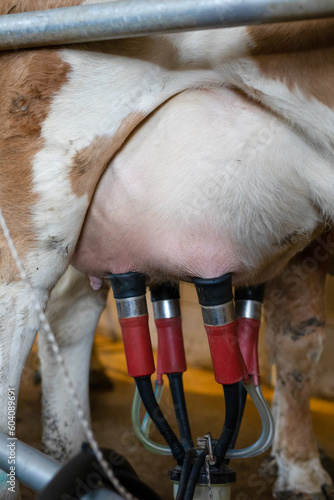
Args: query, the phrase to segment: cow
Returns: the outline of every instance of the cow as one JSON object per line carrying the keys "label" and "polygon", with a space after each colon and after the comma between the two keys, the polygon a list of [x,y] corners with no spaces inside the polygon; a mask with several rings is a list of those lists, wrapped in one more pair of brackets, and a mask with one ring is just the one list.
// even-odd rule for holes
{"label": "cow", "polygon": [[[334,183],[333,166],[333,24],[331,20],[155,36],[136,39],[80,44],[70,47],[7,51],[0,55],[1,101],[1,135],[0,204],[19,254],[42,307],[46,306],[50,293],[71,262],[81,271],[91,276],[95,289],[100,286],[105,274],[137,270],[155,278],[190,279],[194,276],[210,277],[233,272],[235,285],[249,285],[274,278],[295,255],[324,230],[333,217],[332,188]],[[176,161],[164,177],[144,176],[150,189],[165,184],[167,190],[149,208],[135,214],[146,237],[134,243],[133,213],[124,213],[124,198],[119,198],[122,186],[136,188],[136,180],[123,169],[118,178],[114,178],[115,162],[122,160],[150,121],[163,113],[173,125],[178,123],[177,115],[168,115],[169,105],[182,108],[183,98],[188,105],[196,92],[192,105],[198,115],[183,133],[183,140],[191,137],[192,125],[202,130],[202,118],[208,126],[225,115],[225,122],[214,127],[222,135],[211,134],[201,139],[203,164],[195,160],[187,170],[178,170]],[[9,386],[17,389],[24,363],[39,326],[39,319],[22,284],[5,240],[1,235],[1,399],[4,408]],[[99,2],[60,0],[5,1],[0,5],[0,14]],[[74,433],[66,448],[57,423],[44,433],[45,447],[63,459],[75,452]],[[320,493],[322,484],[331,484],[315,454],[316,472],[296,490],[308,495]],[[113,190],[112,225],[107,217],[96,218],[110,186]],[[277,457],[284,490],[295,490],[292,477],[280,461]],[[253,117],[262,131],[273,130],[272,141],[262,138],[254,143]],[[52,395],[45,397],[45,421],[54,424]],[[254,171],[241,168],[247,157],[257,167]],[[0,413],[0,429],[7,430],[6,413]],[[7,498],[6,478],[3,474],[1,498]],[[99,302],[93,311],[92,326],[101,307]],[[202,104],[207,98],[210,103],[207,116]],[[108,232],[98,231],[108,220]],[[150,235],[155,236],[155,245],[148,244]],[[241,120],[242,116],[252,117],[251,122]],[[97,260],[95,252],[98,245],[101,251]],[[191,158],[193,151],[188,144],[187,152]],[[215,148],[207,148],[210,140]],[[99,297],[105,293],[102,285]]]}
{"label": "cow", "polygon": [[[220,275],[232,268],[236,284],[244,284],[246,279],[254,280],[270,279],[267,289],[265,309],[269,331],[274,330],[272,343],[280,345],[280,336],[292,344],[274,352],[282,380],[291,372],[298,373],[299,385],[307,393],[310,374],[320,354],[324,323],[323,300],[325,266],[331,254],[331,243],[324,260],[321,252],[319,265],[291,288],[289,267],[306,258],[302,252],[290,262],[292,248],[297,249],[291,240],[273,242],[274,256],[272,263],[267,249],[268,260],[266,268],[260,270],[260,277],[247,278],[245,270],[259,269],[256,260],[261,249],[267,242],[270,225],[275,236],[296,226],[307,234],[312,212],[312,198],[305,197],[304,176],[299,174],[301,155],[297,137],[280,120],[271,116],[256,102],[248,102],[246,97],[236,91],[222,87],[183,92],[161,107],[141,127],[117,155],[102,177],[94,195],[72,263],[86,274],[95,276],[94,285],[112,267],[118,272],[131,269],[146,273],[153,279],[180,278],[180,270],[188,270],[181,278],[185,280],[196,274],[211,276]],[[307,398],[297,398],[299,411],[302,407],[303,419],[292,417],[294,408],[287,397],[293,387],[293,381],[288,382],[286,392],[280,386],[279,395],[289,402],[290,412],[282,412],[285,421],[278,417],[280,401],[275,405],[279,432],[273,450],[280,472],[275,492],[289,494],[293,491],[317,494],[320,486],[330,482],[321,466],[316,446],[306,442],[306,435],[311,442],[310,413],[305,410]],[[287,308],[296,306],[294,336],[300,331],[300,339],[295,348],[286,325],[283,336],[276,316],[288,319]],[[289,162],[289,188],[281,189],[286,174],[283,167],[285,152],[294,146],[296,158],[291,150]],[[266,205],[266,230],[257,232],[258,216]],[[304,287],[314,297],[301,312],[295,303],[305,300]],[[188,222],[190,217],[200,230],[196,237],[196,254],[193,249],[192,238],[193,225]],[[247,262],[242,266],[246,242],[252,232],[255,240],[247,249]],[[324,229],[324,223],[317,222],[311,236]],[[288,301],[276,300],[275,290],[286,296]],[[307,363],[299,354],[307,351]],[[298,206],[301,213],[296,210],[291,211],[292,204]],[[302,324],[306,332],[302,340]],[[293,421],[300,430],[295,432]],[[185,175],[190,170],[194,177]],[[289,295],[296,296],[294,303]],[[217,248],[218,254],[211,255]]]}

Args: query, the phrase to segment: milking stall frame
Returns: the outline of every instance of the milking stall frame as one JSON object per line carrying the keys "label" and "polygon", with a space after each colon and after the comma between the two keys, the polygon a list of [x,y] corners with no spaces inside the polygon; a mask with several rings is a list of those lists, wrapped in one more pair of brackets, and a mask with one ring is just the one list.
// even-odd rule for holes
{"label": "milking stall frame", "polygon": [[[137,386],[132,409],[132,418],[136,434],[145,447],[154,453],[174,455],[177,465],[169,474],[174,486],[174,496],[179,500],[203,499],[226,500],[231,499],[231,485],[235,480],[235,473],[226,466],[230,459],[255,456],[265,451],[272,443],[274,431],[273,418],[261,392],[257,353],[257,343],[263,295],[263,286],[236,290],[233,297],[231,274],[211,280],[194,279],[208,336],[216,382],[223,385],[226,405],[224,428],[219,440],[212,439],[210,433],[193,443],[187,413],[181,377],[186,368],[182,336],[178,290],[165,284],[150,289],[160,346],[158,357],[156,392],[152,389],[151,376],[155,371],[147,319],[146,292],[145,277],[136,273],[128,273],[123,275],[110,275],[122,331],[129,374],[135,378]],[[224,0],[120,0],[122,1],[93,4],[0,16],[0,50],[5,50],[116,39],[156,34],[334,17],[334,0]],[[158,495],[144,485],[127,462],[112,472],[106,462],[112,463],[117,452],[105,450],[96,457],[88,444],[83,446],[82,452],[64,466],[29,446],[0,432],[0,468],[10,474],[8,439],[15,440],[16,456],[16,478],[37,493],[40,500],[72,498],[74,479],[98,470],[101,476],[100,487],[81,497],[86,500],[118,500],[122,498],[159,499]],[[242,450],[234,449],[248,392],[261,416],[262,432],[256,443]],[[169,426],[158,405],[162,389],[162,374],[168,375],[180,434],[180,441]],[[152,420],[166,440],[167,447],[156,443],[149,438],[149,430]],[[147,412],[142,424],[139,413],[142,400]],[[5,231],[6,240],[12,244],[9,233]],[[15,247],[10,247],[16,261]],[[120,487],[115,474],[126,489]],[[3,220],[2,228],[7,229]]]}

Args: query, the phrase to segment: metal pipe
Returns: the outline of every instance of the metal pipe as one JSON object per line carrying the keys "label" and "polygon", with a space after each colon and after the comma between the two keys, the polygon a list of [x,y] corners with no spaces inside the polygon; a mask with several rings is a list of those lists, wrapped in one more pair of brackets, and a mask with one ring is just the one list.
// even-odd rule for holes
{"label": "metal pipe", "polygon": [[15,438],[11,438],[6,434],[0,431],[0,468],[9,474],[10,470],[10,445],[13,449],[12,454],[15,464],[15,474],[17,479],[24,484],[35,491],[41,491],[61,468],[61,464],[30,446]]}
{"label": "metal pipe", "polygon": [[142,36],[150,34],[168,33],[181,31],[240,26],[330,17],[334,17],[334,0],[264,0],[124,0],[120,1],[78,6],[0,16],[0,50],[39,46],[54,45]]}
{"label": "metal pipe", "polygon": [[[11,470],[10,467],[15,467],[15,478],[28,487],[37,492],[41,492],[60,470],[62,465],[50,457],[30,446],[15,438],[11,437],[0,431],[0,469],[4,470],[9,475]],[[122,500],[118,494],[103,488],[84,495],[83,500]]]}

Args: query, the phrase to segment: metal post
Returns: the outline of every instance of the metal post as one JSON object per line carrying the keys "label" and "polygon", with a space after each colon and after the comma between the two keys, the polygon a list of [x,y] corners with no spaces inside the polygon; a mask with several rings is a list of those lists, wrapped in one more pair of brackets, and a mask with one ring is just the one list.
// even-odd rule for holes
{"label": "metal post", "polygon": [[121,1],[77,6],[25,13],[0,16],[0,50],[26,47],[52,45],[122,38],[152,34],[225,27],[229,27],[330,17],[334,17],[334,0],[172,0],[123,0]]}

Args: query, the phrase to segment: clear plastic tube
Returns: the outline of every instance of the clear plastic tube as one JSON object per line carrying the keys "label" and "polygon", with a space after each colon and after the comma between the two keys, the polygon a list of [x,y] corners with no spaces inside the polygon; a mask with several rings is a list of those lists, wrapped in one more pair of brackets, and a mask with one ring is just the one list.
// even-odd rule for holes
{"label": "clear plastic tube", "polygon": [[244,386],[251,398],[260,416],[262,424],[262,428],[261,433],[257,441],[248,447],[241,449],[229,449],[225,457],[231,459],[254,457],[260,455],[270,447],[273,441],[275,428],[274,427],[274,420],[270,409],[264,397],[260,386],[255,386],[252,384],[244,384]]}
{"label": "clear plastic tube", "polygon": [[[142,426],[140,423],[140,412],[141,400],[138,389],[136,387],[133,401],[131,414],[133,427],[136,435],[141,443],[145,446],[146,449],[152,453],[156,454],[167,455],[172,455],[172,451],[168,446],[157,443],[149,438],[149,433],[150,427],[152,422],[150,417],[146,413]],[[156,397],[158,402],[160,401],[163,389],[163,386],[156,383],[155,392]]]}

